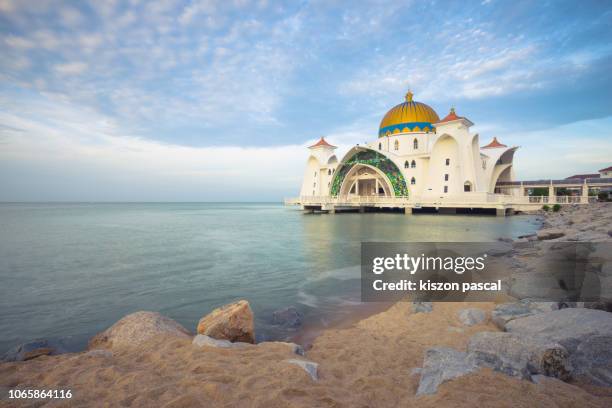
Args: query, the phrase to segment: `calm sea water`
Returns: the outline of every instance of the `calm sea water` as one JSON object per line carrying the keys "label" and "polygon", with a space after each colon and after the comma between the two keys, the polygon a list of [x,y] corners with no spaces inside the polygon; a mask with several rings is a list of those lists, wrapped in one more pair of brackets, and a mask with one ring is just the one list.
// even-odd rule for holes
{"label": "calm sea water", "polygon": [[537,228],[534,218],[523,216],[500,218],[489,216],[370,214],[303,215],[299,210],[276,204],[159,204],[142,204],[0,204],[0,353],[19,343],[38,338],[61,338],[73,348],[83,347],[89,337],[109,326],[126,314],[140,310],[160,311],[193,330],[198,320],[213,308],[241,298],[249,299],[254,310],[259,339],[280,338],[289,334],[269,324],[271,312],[293,304],[304,314],[306,322],[330,323],[359,305],[359,274],[360,242],[368,241],[489,241],[533,231]]}

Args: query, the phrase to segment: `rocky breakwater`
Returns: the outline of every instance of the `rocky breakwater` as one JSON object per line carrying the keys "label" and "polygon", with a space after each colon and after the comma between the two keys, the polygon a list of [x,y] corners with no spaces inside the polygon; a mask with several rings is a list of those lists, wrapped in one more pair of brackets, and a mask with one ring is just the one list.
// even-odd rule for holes
{"label": "rocky breakwater", "polygon": [[502,304],[497,306],[492,315],[506,314],[508,310],[524,310],[525,314],[512,314],[513,318],[498,324],[503,331],[485,331],[476,333],[469,339],[466,351],[435,347],[428,349],[425,354],[417,395],[432,394],[436,392],[439,385],[446,381],[469,374],[483,367],[489,368],[507,375],[535,382],[540,376],[551,377],[562,381],[587,383],[598,386],[612,387],[612,313],[606,311],[583,308],[568,308],[560,309],[552,307],[547,311],[540,305],[526,306],[526,300],[512,304]]}
{"label": "rocky breakwater", "polygon": [[586,306],[612,311],[612,203],[595,203],[587,205],[565,206],[558,212],[542,212],[542,228],[535,234],[521,237],[512,243],[513,249],[507,259],[511,274],[509,282],[510,289],[509,294],[518,299],[543,299],[559,301],[569,304],[579,302],[587,302]]}
{"label": "rocky breakwater", "polygon": [[[522,237],[512,242],[513,250],[505,255],[508,267],[512,272],[510,293],[517,301],[497,305],[491,313],[491,320],[500,331],[487,331],[475,333],[469,340],[465,351],[436,347],[428,349],[425,353],[417,395],[434,394],[441,383],[473,372],[484,367],[515,377],[538,383],[541,378],[548,377],[567,382],[585,383],[596,386],[612,387],[612,316],[609,297],[612,272],[608,242],[612,241],[612,206],[605,202],[592,205],[566,207],[558,213],[543,213],[542,228],[537,234]],[[588,292],[588,274],[581,275],[584,281],[578,291],[568,289],[555,270],[551,275],[549,252],[568,248],[568,243],[583,243],[588,256],[595,260],[588,265],[588,271],[598,283],[599,301],[582,301],[581,296]],[[475,312],[463,310],[459,312],[461,321]],[[552,257],[563,261],[554,266],[563,266],[563,262],[573,262],[574,258]],[[549,297],[542,298],[544,288],[549,290],[546,294],[558,299],[552,302]],[[575,254],[584,249],[571,248]],[[590,243],[605,243],[602,245],[587,245]]]}
{"label": "rocky breakwater", "polygon": [[541,229],[537,232],[538,240],[586,241],[595,242],[610,240],[612,236],[612,203],[594,203],[586,205],[577,205],[563,206],[559,212],[542,212],[543,221]]}

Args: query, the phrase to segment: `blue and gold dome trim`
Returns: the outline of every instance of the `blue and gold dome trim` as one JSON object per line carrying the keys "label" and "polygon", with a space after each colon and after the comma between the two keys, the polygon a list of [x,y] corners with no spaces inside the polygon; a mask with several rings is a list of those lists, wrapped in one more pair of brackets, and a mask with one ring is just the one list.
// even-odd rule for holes
{"label": "blue and gold dome trim", "polygon": [[406,95],[406,101],[390,109],[380,122],[379,133],[379,137],[389,136],[394,134],[403,133],[426,132],[434,131],[432,124],[439,122],[439,117],[435,111],[429,106],[423,103],[413,101],[413,93],[409,91]]}

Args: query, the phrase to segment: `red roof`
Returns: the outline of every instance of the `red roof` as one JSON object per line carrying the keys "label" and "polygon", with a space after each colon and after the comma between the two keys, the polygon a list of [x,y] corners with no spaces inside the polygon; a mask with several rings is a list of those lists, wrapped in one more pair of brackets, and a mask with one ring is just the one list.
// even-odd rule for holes
{"label": "red roof", "polygon": [[496,137],[494,137],[492,141],[489,144],[482,147],[483,149],[486,148],[492,148],[507,147],[507,145],[502,144],[498,141]]}
{"label": "red roof", "polygon": [[599,172],[603,172],[612,171],[612,166],[602,169],[598,170]]}
{"label": "red roof", "polygon": [[456,115],[454,107],[453,109],[452,107],[448,115],[442,119],[439,123],[447,122],[462,119],[464,119],[464,117],[459,117],[461,116]]}
{"label": "red roof", "polygon": [[325,141],[324,137],[321,137],[319,141],[313,145],[308,148],[312,148],[319,147],[321,146],[326,147],[336,148],[336,146],[334,146]]}

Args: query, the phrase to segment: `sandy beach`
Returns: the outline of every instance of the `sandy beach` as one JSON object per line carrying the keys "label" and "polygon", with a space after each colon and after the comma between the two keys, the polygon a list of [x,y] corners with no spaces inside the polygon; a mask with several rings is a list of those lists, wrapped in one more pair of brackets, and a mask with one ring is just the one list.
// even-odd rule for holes
{"label": "sandy beach", "polygon": [[[116,346],[54,356],[42,356],[28,361],[0,363],[1,406],[12,407],[22,406],[187,407],[391,407],[402,406],[469,407],[475,406],[518,407],[546,406],[565,407],[606,407],[612,405],[612,389],[573,380],[567,382],[547,377],[536,383],[484,368],[442,383],[435,394],[416,396],[420,378],[417,368],[422,367],[425,351],[434,346],[444,346],[465,352],[470,337],[476,333],[501,331],[489,318],[497,303],[435,303],[430,313],[415,313],[411,302],[399,302],[387,310],[365,318],[348,327],[325,330],[302,355],[297,355],[286,343],[268,342],[234,348],[200,347],[192,344],[192,336],[155,336],[132,346]],[[587,208],[568,209],[556,214],[544,214],[544,229],[566,229],[567,239],[588,232],[591,240],[610,240],[612,208],[604,203]],[[71,389],[73,396],[71,400],[8,400],[8,389],[25,389]],[[481,323],[466,327],[458,318],[458,311],[475,307],[486,312],[487,318]],[[299,366],[288,363],[290,359],[308,360],[318,364],[318,379],[314,380]],[[195,332],[195,326],[186,329]]]}

